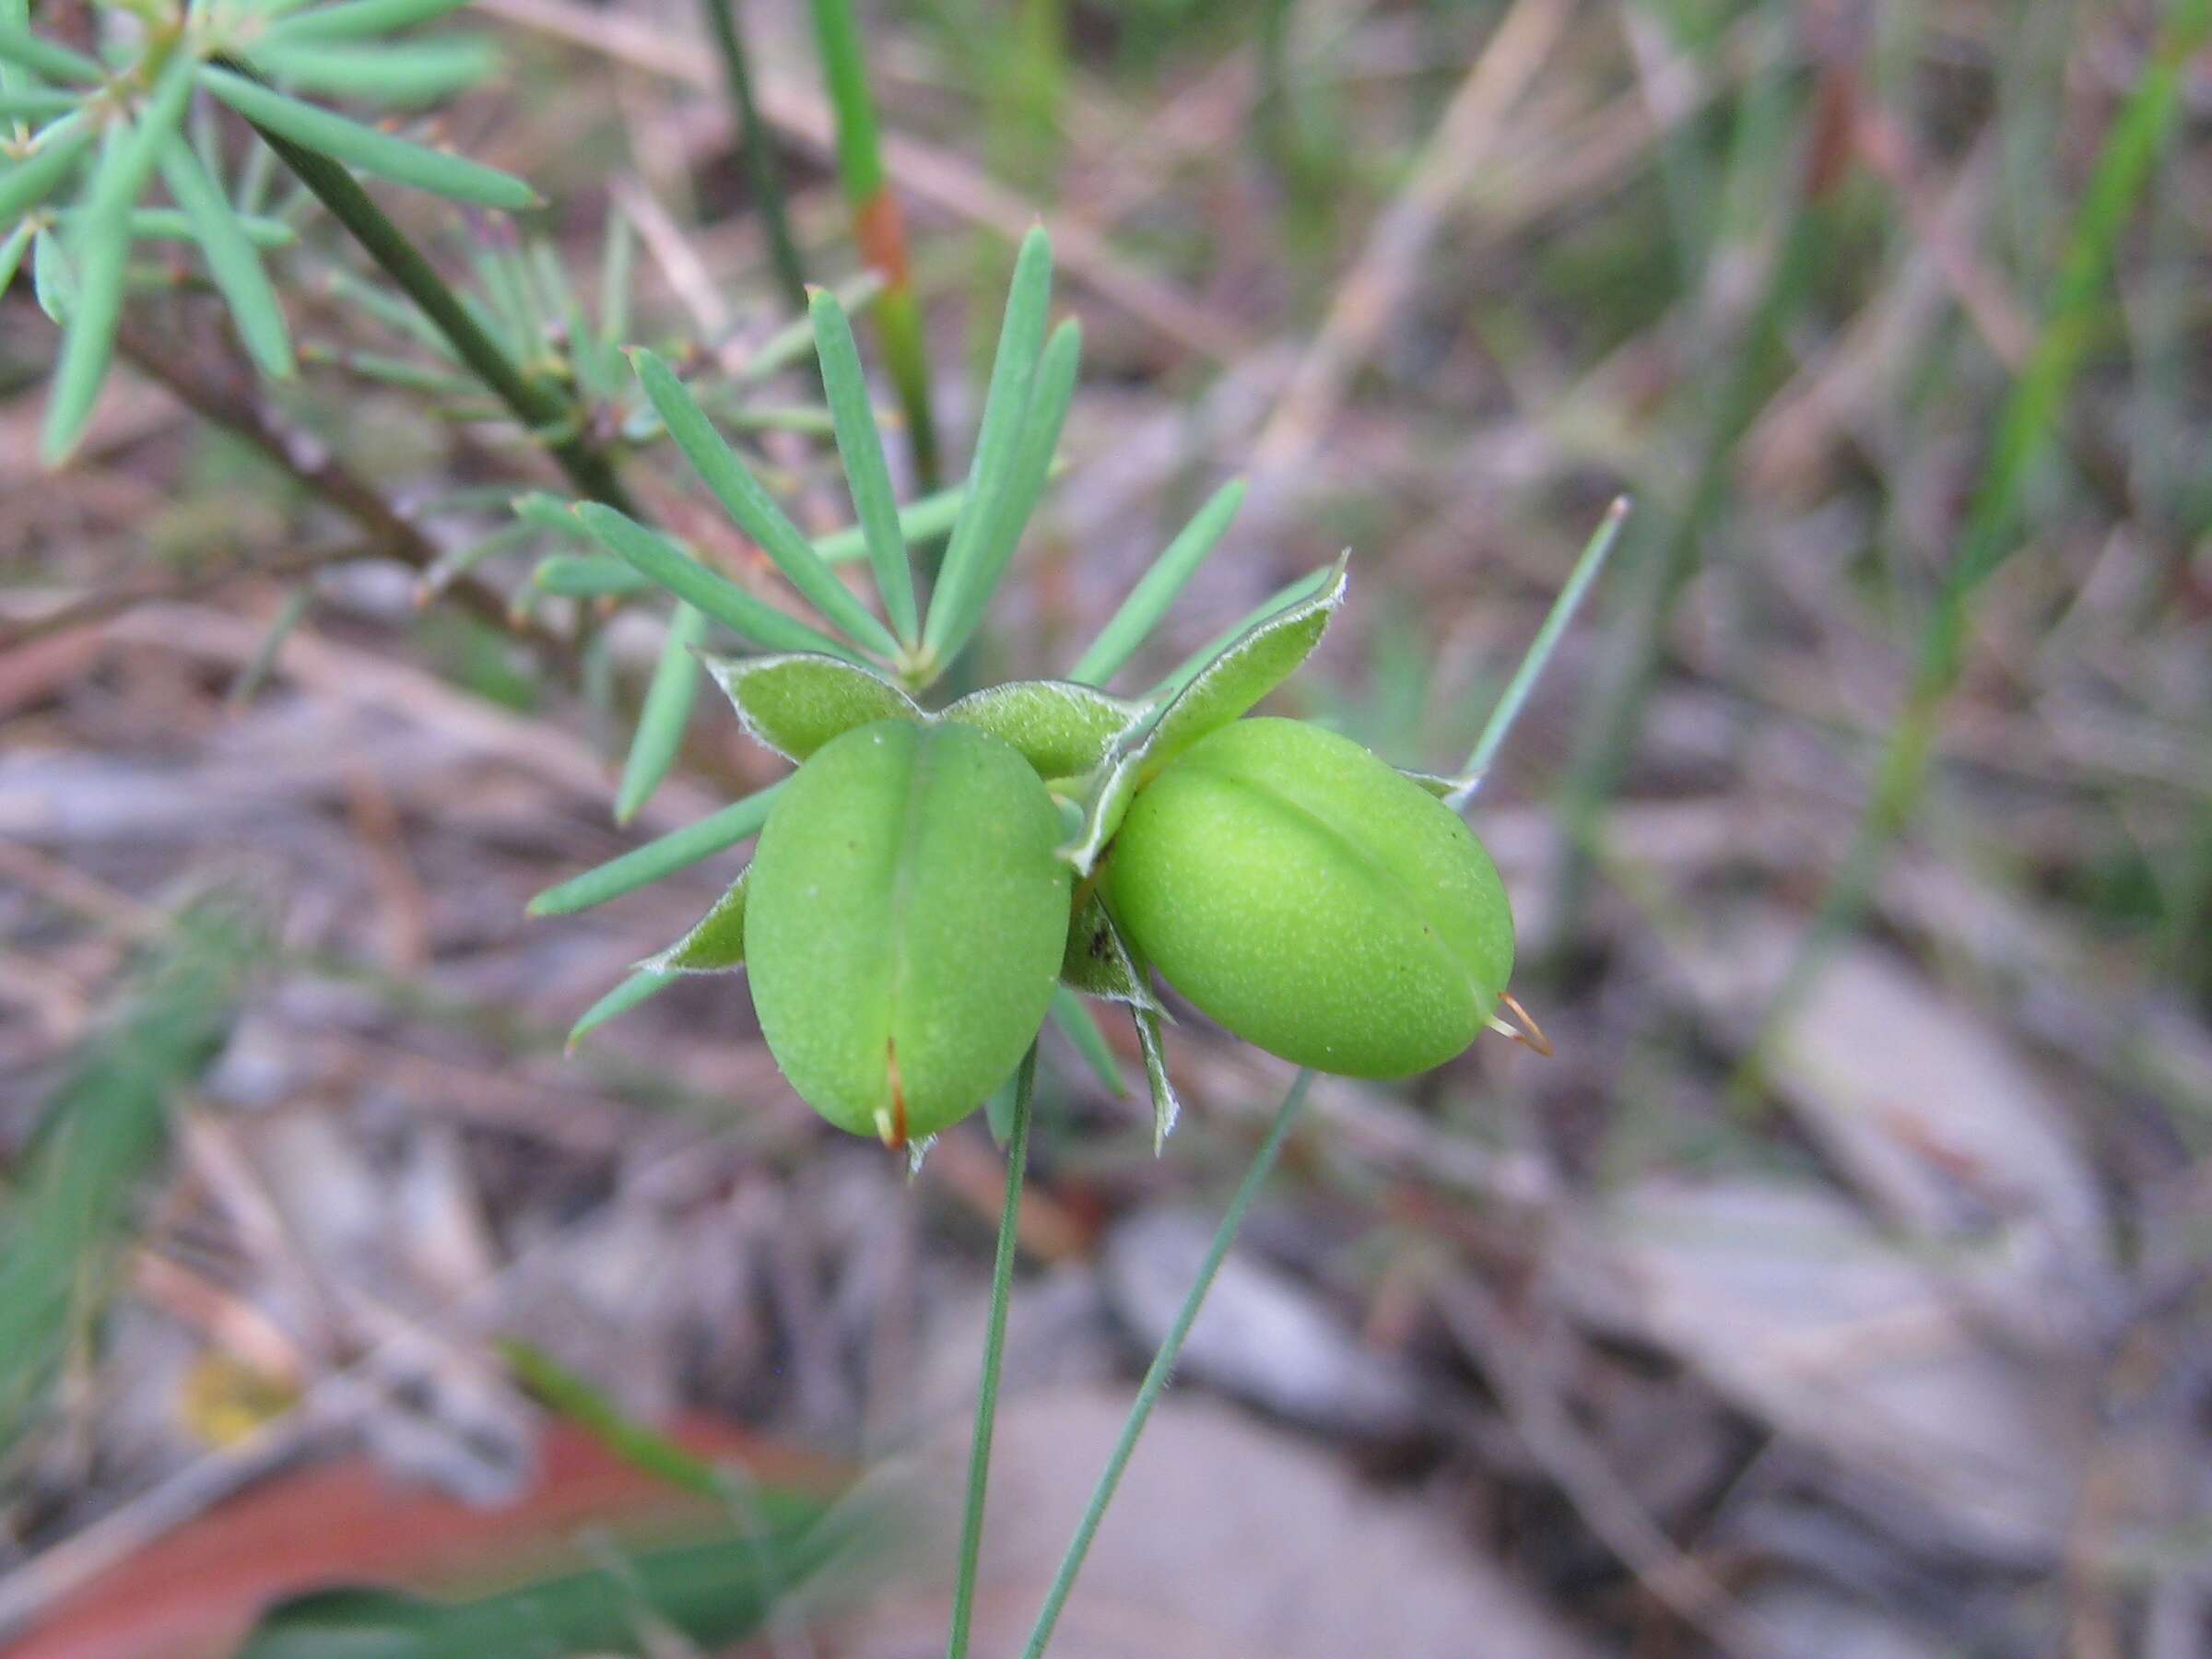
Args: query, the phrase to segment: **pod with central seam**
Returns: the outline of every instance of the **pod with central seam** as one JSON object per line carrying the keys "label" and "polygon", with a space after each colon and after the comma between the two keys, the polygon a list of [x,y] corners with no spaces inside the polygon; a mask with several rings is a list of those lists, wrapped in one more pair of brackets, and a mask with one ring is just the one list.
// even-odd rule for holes
{"label": "pod with central seam", "polygon": [[755,1006],[771,1052],[797,1093],[838,1126],[896,1145],[940,1131],[981,1104],[1013,1072],[1047,1013],[1065,943],[1072,873],[1053,853],[1062,828],[1043,782],[1013,747],[971,726],[889,719],[853,728],[814,753],[783,788],[763,828],[748,879],[744,947]]}
{"label": "pod with central seam", "polygon": [[1234,1033],[1265,1051],[1320,1070],[1371,1078],[1410,1075],[1453,1058],[1483,1030],[1512,970],[1513,931],[1508,898],[1491,859],[1450,807],[1354,742],[1303,722],[1247,718],[1218,728],[1183,751],[1139,788],[1107,854],[1108,907],[1129,938],[1186,998]]}

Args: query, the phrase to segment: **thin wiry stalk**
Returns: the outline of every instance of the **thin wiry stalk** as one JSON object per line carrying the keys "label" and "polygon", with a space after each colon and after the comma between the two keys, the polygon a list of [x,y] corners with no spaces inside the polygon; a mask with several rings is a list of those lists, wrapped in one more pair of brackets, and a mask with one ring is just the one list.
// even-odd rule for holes
{"label": "thin wiry stalk", "polygon": [[775,162],[771,136],[755,98],[748,58],[736,15],[736,0],[700,0],[712,37],[722,60],[727,89],[737,124],[747,177],[761,214],[771,262],[783,295],[795,312],[804,312],[807,303],[806,276],[789,218],[782,178]]}
{"label": "thin wiry stalk", "polygon": [[578,431],[580,411],[560,390],[526,373],[477,323],[429,260],[382,210],[344,165],[257,125],[257,134],[384,272],[412,300],[469,368],[529,431],[538,436],[578,489],[590,498],[628,512],[630,502],[607,456]]}
{"label": "thin wiry stalk", "polygon": [[916,471],[924,490],[937,488],[939,465],[920,309],[912,288],[909,253],[902,219],[888,182],[858,23],[849,0],[812,0],[811,11],[824,73],[835,116],[838,166],[862,256],[885,284],[874,308],[875,324],[907,424]]}
{"label": "thin wiry stalk", "polygon": [[2021,546],[2019,526],[2022,492],[2058,431],[2070,390],[2091,341],[2095,308],[2110,275],[2114,248],[2183,106],[2182,77],[2189,60],[2212,34],[2212,0],[2185,0],[2171,12],[2144,74],[2106,135],[2092,176],[2074,218],[2068,244],[2040,331],[1997,418],[1993,443],[1954,560],[1922,633],[1915,677],[1879,762],[1870,798],[1851,846],[1769,1009],[1761,1034],[1737,1082],[1739,1097],[1752,1088],[1771,1036],[1804,996],[1828,954],[1858,920],[1890,846],[1913,814],[1924,793],[1944,705],[1963,673],[1978,591]]}
{"label": "thin wiry stalk", "polygon": [[1018,1072],[1013,1118],[1006,1146],[1007,1178],[996,1247],[991,1300],[970,1464],[960,1551],[947,1646],[947,1659],[963,1659],[968,1650],[981,1547],[992,1441],[1003,1371],[1004,1345],[1017,1244],[1018,1224],[1034,1096],[1038,1048],[1032,1042]]}
{"label": "thin wiry stalk", "polygon": [[1630,499],[1624,496],[1616,499],[1583,552],[1484,726],[1464,770],[1465,777],[1478,782],[1494,762],[1560,641],[1604,568],[1630,511]]}
{"label": "thin wiry stalk", "polygon": [[[427,577],[439,562],[440,550],[419,527],[390,503],[380,491],[322,445],[307,443],[288,429],[235,361],[221,371],[190,355],[177,351],[158,330],[126,324],[118,334],[118,352],[139,371],[159,382],[200,417],[245,441],[298,483],[355,522],[367,535],[372,555],[394,559]],[[475,616],[488,625],[524,636],[543,652],[558,654],[566,649],[552,636],[513,614],[499,594],[465,576],[448,584],[448,591]]]}
{"label": "thin wiry stalk", "polygon": [[1216,1234],[1197,1277],[1148,1370],[1129,1415],[1052,1584],[1024,1651],[1025,1659],[1038,1659],[1044,1653],[1088,1549],[1150,1414],[1165,1386],[1206,1298],[1247,1213],[1305,1103],[1314,1076],[1311,1070],[1301,1070],[1285,1097]]}

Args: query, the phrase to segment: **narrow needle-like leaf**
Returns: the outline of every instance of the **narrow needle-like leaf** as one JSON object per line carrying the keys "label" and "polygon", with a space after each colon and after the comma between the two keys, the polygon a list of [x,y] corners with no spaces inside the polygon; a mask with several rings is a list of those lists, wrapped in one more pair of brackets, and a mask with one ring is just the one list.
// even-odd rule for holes
{"label": "narrow needle-like leaf", "polygon": [[1072,681],[1103,688],[1125,665],[1223,536],[1244,498],[1245,483],[1235,478],[1215,492],[1159,556],[1067,676]]}
{"label": "narrow needle-like leaf", "polygon": [[533,582],[541,592],[560,596],[589,598],[622,596],[643,592],[653,586],[650,580],[626,562],[612,556],[554,555],[541,559],[533,571]]}
{"label": "narrow needle-like leaf", "polygon": [[969,476],[967,496],[950,539],[924,629],[924,646],[942,662],[950,656],[944,645],[971,605],[970,595],[988,555],[992,506],[1011,470],[1039,356],[1042,349],[1052,282],[1052,255],[1049,239],[1040,227],[1027,234],[1018,256]]}
{"label": "narrow needle-like leaf", "polygon": [[88,84],[99,83],[106,78],[106,72],[97,61],[29,31],[18,20],[0,24],[0,58],[33,70],[53,80]]}
{"label": "narrow needle-like leaf", "polygon": [[294,372],[294,358],[282,308],[250,238],[189,143],[173,135],[160,149],[160,169],[169,189],[187,218],[214,280],[229,309],[245,347],[264,373],[280,379]]}
{"label": "narrow needle-like leaf", "polygon": [[970,567],[974,576],[964,587],[938,647],[938,661],[948,661],[964,647],[980,625],[1012,558],[1049,474],[1074,390],[1080,357],[1081,328],[1072,318],[1055,329],[1032,377],[1032,395],[986,522],[982,553]]}
{"label": "narrow needle-like leaf", "polygon": [[253,66],[291,87],[321,94],[359,98],[384,106],[418,105],[453,95],[485,78],[498,66],[498,53],[490,42],[479,36],[453,36],[393,44],[341,44],[278,42],[257,44],[248,51]]}
{"label": "narrow needle-like leaf", "polygon": [[134,124],[112,131],[91,186],[87,212],[77,230],[78,292],[70,316],[47,407],[41,451],[48,465],[56,464],[73,449],[88,422],[112,359],[131,246],[130,212],[151,174],[159,149],[178,129],[193,88],[193,61],[181,54],[170,63]]}
{"label": "narrow needle-like leaf", "polygon": [[705,636],[706,618],[692,606],[678,603],[672,617],[655,670],[643,700],[618,790],[614,814],[617,823],[627,824],[643,806],[675,763],[696,699],[700,675],[694,649]]}
{"label": "narrow needle-like leaf", "polygon": [[839,579],[744,465],[665,361],[642,348],[630,354],[641,383],[687,460],[740,528],[759,545],[806,598],[858,645],[888,657],[898,654],[899,642]]}
{"label": "narrow needle-like leaf", "polygon": [[96,135],[94,130],[78,115],[66,116],[45,130],[34,153],[0,176],[0,221],[12,220],[45,200]]}
{"label": "narrow needle-like leaf", "polygon": [[919,621],[906,544],[900,530],[895,494],[850,322],[833,292],[817,288],[810,292],[809,309],[822,376],[848,486],[880,595],[901,644],[911,649],[919,642]]}
{"label": "narrow needle-like leaf", "polygon": [[770,606],[678,549],[674,544],[614,509],[596,502],[582,504],[572,511],[594,540],[670,593],[757,644],[776,651],[818,652],[857,661],[847,646]]}
{"label": "narrow needle-like leaf", "polygon": [[285,42],[351,41],[380,36],[439,18],[465,5],[467,0],[347,0],[281,18],[268,27],[264,39]]}
{"label": "narrow needle-like leaf", "polygon": [[744,798],[680,830],[675,831],[544,891],[531,900],[526,912],[533,916],[567,914],[591,908],[650,885],[758,833],[782,784],[778,782]]}
{"label": "narrow needle-like leaf", "polygon": [[[910,548],[945,535],[956,520],[965,497],[964,487],[955,487],[912,501],[898,512],[898,524],[903,543]],[[865,556],[868,550],[864,528],[857,524],[814,541],[815,551],[828,563],[850,562]]]}
{"label": "narrow needle-like leaf", "polygon": [[85,101],[82,94],[55,88],[14,88],[0,93],[0,116],[14,119],[35,120],[63,115],[78,108]]}
{"label": "narrow needle-like leaf", "polygon": [[392,181],[418,187],[447,198],[516,212],[535,206],[539,198],[530,185],[514,176],[460,157],[399,139],[284,95],[233,72],[213,65],[203,65],[198,75],[209,90],[252,122],[303,147]]}

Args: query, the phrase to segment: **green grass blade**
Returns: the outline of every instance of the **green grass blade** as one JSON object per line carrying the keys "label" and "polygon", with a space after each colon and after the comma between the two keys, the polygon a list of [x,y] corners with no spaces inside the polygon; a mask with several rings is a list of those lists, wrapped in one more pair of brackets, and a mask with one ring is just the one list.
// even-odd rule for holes
{"label": "green grass blade", "polygon": [[1001,1393],[1005,1340],[1018,1239],[1018,1226],[1033,1111],[1038,1050],[1032,1041],[1018,1068],[1007,1144],[1007,1171],[994,1254],[994,1263],[964,1502],[962,1527],[947,1653],[948,1659],[966,1659],[978,1576],[995,1416]]}
{"label": "green grass blade", "polygon": [[275,42],[256,44],[247,53],[254,66],[289,87],[325,95],[351,97],[382,106],[416,106],[452,96],[483,80],[496,69],[500,58],[494,44],[483,36],[459,36],[387,45],[371,45]]}
{"label": "green grass blade", "polygon": [[107,79],[106,72],[97,61],[31,32],[18,22],[0,23],[0,57],[58,82],[96,85]]}
{"label": "green grass blade", "polygon": [[949,661],[962,650],[981,625],[992,597],[1002,582],[1050,473],[1079,369],[1081,333],[1079,324],[1070,318],[1055,329],[1033,375],[1033,391],[1002,485],[992,503],[983,540],[983,552],[971,568],[976,572],[961,592],[958,609],[947,626],[939,661]]}
{"label": "green grass blade", "polygon": [[794,311],[805,311],[807,301],[804,267],[790,223],[783,181],[775,160],[772,135],[755,96],[750,61],[736,14],[735,0],[701,0],[710,33],[720,56],[749,184],[763,224],[772,265],[783,294]]}
{"label": "green grass blade", "polygon": [[1244,498],[1246,487],[1242,479],[1232,479],[1216,491],[1165,548],[1066,677],[1076,682],[1104,688],[1143,643],[1226,533]]}
{"label": "green grass blade", "polygon": [[571,511],[593,538],[667,591],[758,645],[775,651],[819,652],[849,661],[860,661],[845,645],[772,607],[686,554],[664,537],[612,508],[595,502],[581,504]]}
{"label": "green grass blade", "polygon": [[497,1344],[502,1358],[526,1389],[550,1409],[577,1425],[623,1461],[672,1488],[720,1502],[735,1496],[733,1483],[724,1473],[654,1429],[629,1417],[600,1391],[535,1346],[510,1338]]}
{"label": "green grass blade", "polygon": [[571,1051],[600,1026],[640,1006],[686,976],[679,973],[640,970],[633,972],[592,1005],[576,1021],[566,1037],[566,1046]]}
{"label": "green grass blade", "polygon": [[[898,524],[901,541],[910,549],[947,535],[959,516],[966,494],[964,487],[955,487],[921,499],[898,511]],[[866,556],[868,550],[865,528],[858,524],[814,541],[815,551],[827,562],[834,564],[853,561]]]}
{"label": "green grass blade", "polygon": [[614,816],[618,824],[627,824],[652,796],[677,758],[697,697],[700,673],[694,649],[706,635],[706,618],[693,607],[679,603],[671,618],[661,653],[642,704],[618,789]]}
{"label": "green grass blade", "polygon": [[1628,497],[1617,498],[1585,547],[1481,732],[1461,775],[1477,782],[1490,768],[1557,647],[1615,547],[1630,506]]}
{"label": "green grass blade", "polygon": [[1997,418],[1994,439],[1953,562],[1922,633],[1914,679],[1879,760],[1866,806],[1842,865],[1832,880],[1769,1008],[1747,1072],[1756,1072],[1775,1031],[1802,1001],[1828,954],[1859,921],[1888,851],[1918,806],[1936,750],[1941,711],[1964,670],[1976,596],[1983,584],[2020,548],[2020,507],[2028,483],[2053,442],[2074,382],[2094,337],[2095,313],[2109,279],[2115,246],[2184,107],[2182,84],[2190,61],[2212,33],[2212,0],[2184,0],[2171,12],[2146,68],[2106,135],[2071,228],[2065,250],[2038,334]]}
{"label": "green grass blade", "polygon": [[900,530],[895,494],[849,319],[833,293],[818,288],[811,292],[809,306],[822,376],[848,486],[880,595],[901,644],[911,648],[919,643],[919,620],[906,543]]}
{"label": "green grass blade", "polygon": [[428,21],[459,9],[468,0],[349,0],[294,14],[270,24],[263,39],[288,43],[355,41],[390,33]]}
{"label": "green grass blade", "polygon": [[155,948],[127,998],[81,1054],[51,1098],[0,1217],[0,1453],[14,1441],[58,1364],[89,1296],[106,1281],[112,1251],[126,1224],[131,1193],[165,1147],[168,1103],[216,1056],[230,1023],[254,947],[241,924],[209,903],[180,919],[176,931]]}
{"label": "green grass blade", "polygon": [[0,176],[0,223],[16,218],[44,201],[95,137],[95,130],[78,115],[69,115],[44,130],[37,150]]}
{"label": "green grass blade", "polygon": [[810,9],[825,79],[833,109],[839,171],[862,256],[884,282],[875,311],[876,329],[905,416],[918,477],[924,489],[935,488],[938,476],[937,448],[921,314],[912,288],[907,240],[897,202],[888,186],[865,62],[862,30],[850,0],[811,0]]}
{"label": "green grass blade", "polygon": [[536,193],[524,181],[482,164],[397,138],[290,98],[230,71],[205,65],[198,74],[210,91],[251,121],[306,149],[388,180],[423,189],[449,199],[512,211],[523,211],[538,204]]}
{"label": "green grass blade", "polygon": [[971,606],[971,594],[989,553],[988,539],[993,505],[1012,467],[1039,357],[1042,351],[1052,284],[1052,255],[1049,239],[1040,227],[1027,234],[1017,260],[970,471],[965,503],[951,535],[924,629],[924,645],[943,662],[951,654],[943,648],[959,616]]}
{"label": "green grass blade", "polygon": [[1206,1295],[1249,1210],[1304,1106],[1315,1074],[1302,1069],[1283,1100],[1215,1235],[1196,1277],[1140,1385],[1139,1392],[1050,1588],[1024,1651],[1024,1659],[1041,1659],[1096,1533],[1152,1410],[1165,1388]]}
{"label": "green grass blade", "polygon": [[641,386],[692,467],[740,529],[758,543],[801,594],[856,644],[888,657],[899,653],[898,641],[839,579],[739,459],[670,368],[653,353],[641,349],[630,354]]}
{"label": "green grass blade", "polygon": [[591,908],[650,885],[758,833],[781,786],[781,782],[744,798],[691,825],[656,840],[537,894],[526,908],[530,916],[565,915]]}
{"label": "green grass blade", "polygon": [[160,150],[160,167],[166,183],[185,216],[249,353],[264,373],[280,379],[290,377],[296,366],[282,307],[249,236],[189,143],[174,135]]}

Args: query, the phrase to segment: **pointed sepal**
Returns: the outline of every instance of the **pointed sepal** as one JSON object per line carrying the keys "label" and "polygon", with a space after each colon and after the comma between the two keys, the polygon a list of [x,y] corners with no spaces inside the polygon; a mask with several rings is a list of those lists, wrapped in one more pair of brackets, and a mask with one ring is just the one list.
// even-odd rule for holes
{"label": "pointed sepal", "polygon": [[1114,922],[1100,895],[1092,890],[1075,907],[1060,976],[1063,986],[1089,995],[1158,1012],[1161,1006],[1152,991],[1144,962]]}
{"label": "pointed sepal", "polygon": [[1165,1056],[1162,1016],[1158,1010],[1136,1007],[1133,1011],[1153,1105],[1156,1156],[1163,1150],[1165,1142],[1175,1127],[1180,1116],[1180,1102],[1170,1079]]}
{"label": "pointed sepal", "polygon": [[1312,594],[1253,624],[1230,641],[1193,676],[1148,724],[1136,728],[1096,775],[1087,801],[1083,829],[1061,854],[1087,876],[1118,828],[1137,788],[1200,738],[1241,717],[1293,673],[1315,649],[1347,591],[1347,555],[1339,559],[1325,582]]}
{"label": "pointed sepal", "polygon": [[793,761],[803,761],[833,738],[857,726],[885,719],[924,720],[923,712],[894,684],[853,664],[818,653],[797,653],[739,658],[705,657],[707,670],[730,699],[749,736]]}
{"label": "pointed sepal", "polygon": [[1458,808],[1474,794],[1482,782],[1483,774],[1476,773],[1449,776],[1400,768],[1400,775],[1452,807]]}
{"label": "pointed sepal", "polygon": [[744,965],[744,925],[750,865],[736,877],[719,902],[677,942],[636,965],[637,972],[665,975],[677,973],[726,971]]}
{"label": "pointed sepal", "polygon": [[963,697],[944,709],[936,718],[974,726],[1004,740],[1020,752],[1044,779],[1076,778],[1098,769],[1143,716],[1142,707],[1072,681],[1028,680],[999,684]]}

